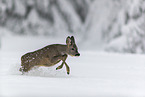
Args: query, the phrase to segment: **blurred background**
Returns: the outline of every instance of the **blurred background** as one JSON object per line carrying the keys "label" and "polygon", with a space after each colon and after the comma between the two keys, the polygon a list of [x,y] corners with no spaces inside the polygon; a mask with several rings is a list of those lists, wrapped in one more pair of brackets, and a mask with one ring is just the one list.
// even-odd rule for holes
{"label": "blurred background", "polygon": [[75,36],[77,44],[78,44],[80,49],[85,50],[102,50],[114,52],[137,53],[145,53],[145,0],[0,0],[0,48],[4,50],[8,49],[19,50],[23,50],[27,50],[31,48],[36,48],[44,46],[50,43],[65,43],[65,38],[69,35]]}

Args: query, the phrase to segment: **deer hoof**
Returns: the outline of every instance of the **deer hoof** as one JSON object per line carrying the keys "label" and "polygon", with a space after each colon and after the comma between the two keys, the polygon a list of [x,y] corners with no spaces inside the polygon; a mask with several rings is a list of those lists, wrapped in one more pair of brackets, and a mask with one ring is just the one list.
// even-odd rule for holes
{"label": "deer hoof", "polygon": [[67,72],[68,75],[71,73]]}

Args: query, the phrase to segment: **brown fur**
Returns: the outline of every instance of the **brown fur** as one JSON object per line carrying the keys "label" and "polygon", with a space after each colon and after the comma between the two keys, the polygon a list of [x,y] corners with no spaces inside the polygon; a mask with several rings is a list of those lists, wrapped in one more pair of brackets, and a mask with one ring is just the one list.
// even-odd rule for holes
{"label": "brown fur", "polygon": [[61,60],[62,62],[62,64],[55,69],[61,69],[65,63],[65,65],[67,70],[67,74],[69,74],[70,70],[69,67],[65,61],[66,60],[68,55],[75,56],[79,56],[78,50],[74,40],[74,39],[73,35],[70,39],[70,37],[67,37],[66,41],[66,45],[58,44],[49,45],[43,48],[36,51],[32,52],[26,54],[21,57],[21,64],[22,68],[20,68],[20,71],[22,71],[22,73],[27,72],[33,68],[35,66],[44,66],[49,67],[54,65],[60,62]]}

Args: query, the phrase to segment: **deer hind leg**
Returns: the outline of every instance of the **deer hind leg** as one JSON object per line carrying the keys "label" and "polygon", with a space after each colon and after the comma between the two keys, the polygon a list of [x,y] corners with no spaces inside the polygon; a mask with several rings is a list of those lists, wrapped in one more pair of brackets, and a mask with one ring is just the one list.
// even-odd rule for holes
{"label": "deer hind leg", "polygon": [[27,72],[31,70],[34,66],[33,65],[29,65],[27,62],[27,64],[23,64],[21,65],[22,67],[18,70],[22,72],[23,75],[25,73],[23,72]]}

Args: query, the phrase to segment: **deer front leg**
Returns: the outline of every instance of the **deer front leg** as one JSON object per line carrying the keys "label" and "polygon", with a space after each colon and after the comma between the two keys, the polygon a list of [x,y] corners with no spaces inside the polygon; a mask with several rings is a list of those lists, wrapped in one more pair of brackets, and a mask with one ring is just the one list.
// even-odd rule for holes
{"label": "deer front leg", "polygon": [[63,61],[61,65],[56,68],[56,70],[61,69],[62,68],[64,64],[66,59],[67,59],[67,55],[66,54],[61,56],[61,60]]}
{"label": "deer front leg", "polygon": [[63,61],[61,65],[56,68],[56,70],[61,69],[63,66],[65,64],[67,72],[68,75],[70,71],[69,67],[65,61],[66,61],[67,57],[66,53],[65,55],[64,55],[60,58],[63,58],[61,60]]}
{"label": "deer front leg", "polygon": [[63,61],[63,62],[60,66],[59,65],[56,69],[61,67],[62,69],[61,65],[62,66],[65,64],[67,73],[69,76],[70,72],[70,68],[69,67],[65,61]]}
{"label": "deer front leg", "polygon": [[62,64],[56,68],[56,70],[61,69],[63,66],[65,64],[67,72],[68,75],[70,73],[70,69],[66,62],[62,62]]}
{"label": "deer front leg", "polygon": [[70,72],[70,69],[66,62],[65,61],[66,71],[67,69],[67,74],[71,73]]}
{"label": "deer front leg", "polygon": [[67,55],[63,55],[63,60],[61,61],[63,61],[62,65],[65,64],[67,72],[68,75],[70,73],[70,69],[66,62],[65,62],[67,58]]}
{"label": "deer front leg", "polygon": [[63,67],[64,63],[63,61],[62,64],[56,68],[56,70],[61,69]]}

